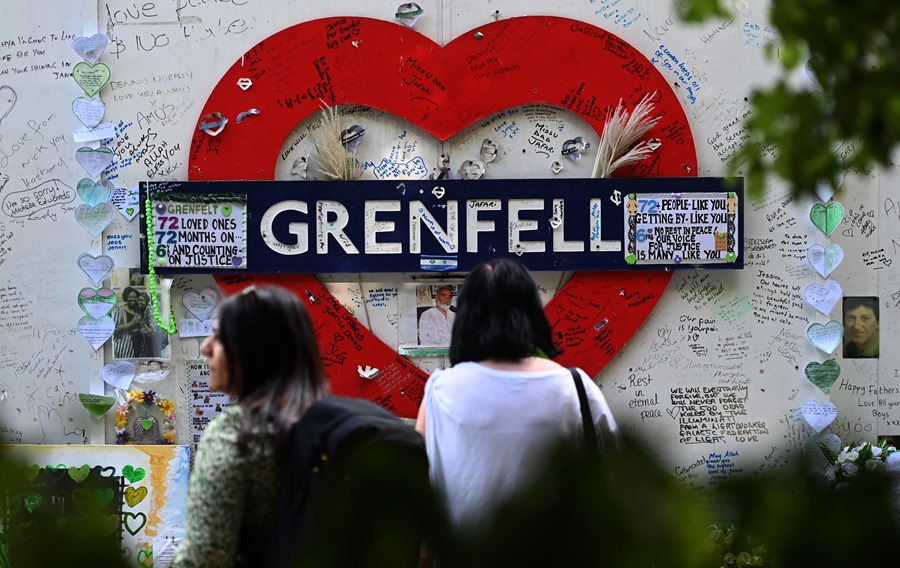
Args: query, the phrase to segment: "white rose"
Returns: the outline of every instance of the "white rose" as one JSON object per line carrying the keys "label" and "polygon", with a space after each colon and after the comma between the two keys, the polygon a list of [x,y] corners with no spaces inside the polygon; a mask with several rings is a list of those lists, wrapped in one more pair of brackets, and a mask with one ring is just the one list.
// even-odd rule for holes
{"label": "white rose", "polygon": [[876,446],[872,446],[872,453],[873,457],[877,458],[881,458],[880,457],[883,452],[883,451],[880,447]]}
{"label": "white rose", "polygon": [[842,463],[849,462],[853,462],[858,459],[859,455],[858,451],[854,450],[849,450],[849,448],[845,448],[838,456],[838,462]]}
{"label": "white rose", "polygon": [[865,465],[866,469],[872,471],[880,470],[884,468],[884,464],[881,460],[876,458],[866,460]]}
{"label": "white rose", "polygon": [[849,477],[853,477],[857,475],[859,471],[859,467],[856,463],[848,462],[841,465],[842,472]]}

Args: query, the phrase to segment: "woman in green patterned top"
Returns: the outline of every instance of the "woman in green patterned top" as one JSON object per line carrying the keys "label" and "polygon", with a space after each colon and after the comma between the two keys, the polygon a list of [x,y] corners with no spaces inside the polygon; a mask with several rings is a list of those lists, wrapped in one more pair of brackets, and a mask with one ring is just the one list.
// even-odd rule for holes
{"label": "woman in green patterned top", "polygon": [[251,286],[221,304],[213,334],[204,341],[201,351],[208,359],[211,389],[236,396],[238,401],[210,423],[200,442],[190,479],[185,536],[175,556],[174,566],[267,566],[267,536],[273,525],[280,486],[279,459],[292,427],[311,404],[325,395],[327,390],[314,329],[310,317],[299,299],[288,290],[275,286]]}

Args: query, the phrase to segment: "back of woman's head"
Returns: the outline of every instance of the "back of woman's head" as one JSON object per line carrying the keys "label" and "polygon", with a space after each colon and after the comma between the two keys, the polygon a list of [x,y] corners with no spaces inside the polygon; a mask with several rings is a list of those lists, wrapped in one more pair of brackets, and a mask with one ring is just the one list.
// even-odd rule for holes
{"label": "back of woman's head", "polygon": [[457,308],[450,349],[450,362],[454,365],[461,362],[494,359],[511,361],[542,353],[552,358],[560,352],[552,343],[551,331],[535,283],[527,269],[520,262],[510,259],[495,259],[476,266],[466,279],[457,300]]}
{"label": "back of woman's head", "polygon": [[286,289],[276,286],[252,286],[226,300],[219,308],[218,321],[218,335],[228,360],[229,392],[236,395],[245,413],[245,423],[248,427],[274,423],[279,434],[297,420],[305,409],[313,402],[324,395],[326,389],[317,340],[310,316],[298,297]]}

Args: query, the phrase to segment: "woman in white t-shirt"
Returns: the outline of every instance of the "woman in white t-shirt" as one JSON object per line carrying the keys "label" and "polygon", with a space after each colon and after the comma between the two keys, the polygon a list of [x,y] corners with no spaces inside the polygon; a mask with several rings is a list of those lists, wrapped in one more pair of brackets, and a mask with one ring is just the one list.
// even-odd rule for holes
{"label": "woman in white t-shirt", "polygon": [[[497,508],[532,481],[549,449],[559,440],[581,440],[584,433],[578,396],[571,371],[551,360],[560,352],[552,341],[551,330],[533,279],[525,267],[514,259],[496,259],[477,266],[466,278],[459,296],[449,354],[452,367],[434,372],[427,383],[416,426],[425,438],[433,484],[443,500],[454,526],[466,532],[476,532],[489,522]],[[598,441],[613,440],[617,435],[617,426],[602,392],[583,371],[577,370],[587,392]]]}

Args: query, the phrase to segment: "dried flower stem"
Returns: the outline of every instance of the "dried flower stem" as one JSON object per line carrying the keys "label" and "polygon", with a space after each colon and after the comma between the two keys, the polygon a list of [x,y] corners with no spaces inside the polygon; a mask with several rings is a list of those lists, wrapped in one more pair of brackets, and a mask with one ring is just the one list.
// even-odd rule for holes
{"label": "dried flower stem", "polygon": [[612,116],[607,120],[601,135],[597,156],[592,171],[592,177],[597,178],[609,177],[617,169],[628,164],[641,161],[652,152],[645,141],[638,140],[660,121],[660,116],[650,117],[654,104],[650,101],[657,93],[653,92],[644,96],[631,113],[626,110],[621,99]]}
{"label": "dried flower stem", "polygon": [[359,163],[355,158],[343,145],[341,141],[342,126],[336,107],[325,105],[323,101],[321,115],[321,127],[313,132],[312,136],[317,150],[317,157],[316,164],[322,179],[329,181],[348,180],[356,180],[362,175],[362,169]]}

